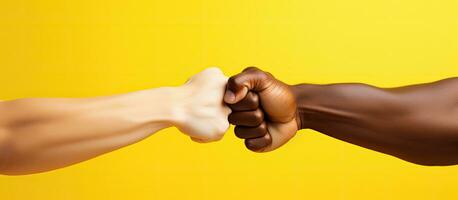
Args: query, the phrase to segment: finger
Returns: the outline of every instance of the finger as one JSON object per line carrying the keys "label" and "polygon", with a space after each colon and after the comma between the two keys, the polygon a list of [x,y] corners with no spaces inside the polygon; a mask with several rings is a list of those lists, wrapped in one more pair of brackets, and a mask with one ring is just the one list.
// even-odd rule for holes
{"label": "finger", "polygon": [[256,92],[264,90],[268,85],[264,82],[270,75],[254,67],[249,67],[241,73],[231,77],[228,81],[226,90],[224,98],[224,101],[229,104],[235,104],[241,100],[247,95],[248,91],[252,90]]}
{"label": "finger", "polygon": [[222,110],[222,113],[227,116],[232,113],[232,109],[229,107],[225,105],[223,105],[222,108],[223,112]]}
{"label": "finger", "polygon": [[264,123],[260,123],[262,124],[256,127],[237,126],[236,126],[234,130],[235,134],[238,138],[245,139],[249,139],[261,137],[269,133],[267,131],[266,124]]}
{"label": "finger", "polygon": [[224,97],[224,101],[229,104],[234,104],[238,102],[246,96],[249,90],[248,89],[244,84],[245,79],[243,73],[242,73],[231,77],[230,77],[227,83],[226,89]]}
{"label": "finger", "polygon": [[239,126],[244,126],[255,127],[260,125],[264,120],[264,116],[263,112],[259,109],[252,111],[244,111],[231,113],[228,118],[228,120],[231,124]]}
{"label": "finger", "polygon": [[233,104],[228,104],[230,108],[234,111],[245,111],[256,110],[259,106],[259,96],[256,94],[252,92],[248,92],[248,93],[245,98],[240,101],[240,102]]}
{"label": "finger", "polygon": [[270,134],[267,134],[261,137],[250,139],[246,139],[245,141],[245,145],[249,150],[257,152],[261,152],[262,150],[270,145],[271,145],[272,141]]}

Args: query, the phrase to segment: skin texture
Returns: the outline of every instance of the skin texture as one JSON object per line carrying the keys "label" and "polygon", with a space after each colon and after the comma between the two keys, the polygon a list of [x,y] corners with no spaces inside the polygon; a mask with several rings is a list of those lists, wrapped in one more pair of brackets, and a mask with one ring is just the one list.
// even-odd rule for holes
{"label": "skin texture", "polygon": [[168,87],[139,91],[120,95],[104,97],[73,99],[66,98],[43,99],[22,99],[0,102],[0,174],[17,175],[43,172],[71,165],[100,155],[137,142],[164,128],[175,126],[194,140],[200,142],[208,142],[220,140],[230,125],[227,121],[230,110],[223,102],[224,91],[227,79],[218,68],[209,68],[191,78],[185,85],[177,87]]}
{"label": "skin texture", "polygon": [[224,98],[225,101],[233,111],[229,118],[230,123],[236,125],[235,132],[238,137],[245,139],[245,143],[248,149],[259,152],[271,151],[281,146],[294,136],[298,128],[296,120],[296,112],[297,108],[294,96],[292,92],[287,85],[275,79],[269,74],[261,71],[256,68],[251,67],[244,70],[241,74],[231,77],[228,82],[226,92]]}
{"label": "skin texture", "polygon": [[[357,83],[320,85],[310,84],[304,84],[289,86],[275,79],[272,75],[255,68],[250,68],[229,79],[229,85],[238,85],[227,87],[225,101],[233,106],[240,104],[253,104],[257,102],[261,102],[256,109],[261,110],[264,116],[274,116],[281,111],[285,119],[290,119],[297,124],[288,129],[270,128],[278,125],[275,117],[264,117],[263,123],[267,124],[267,129],[263,131],[253,139],[254,126],[240,131],[237,127],[245,127],[244,118],[253,118],[262,114],[245,113],[243,117],[233,117],[242,115],[242,109],[233,109],[231,124],[236,125],[236,136],[246,139],[247,148],[257,152],[270,151],[280,146],[291,138],[298,129],[312,129],[338,139],[360,146],[391,155],[413,163],[424,165],[451,165],[458,164],[458,78],[452,78],[430,83],[394,88],[381,88]],[[251,97],[245,97],[244,92],[249,91]],[[254,82],[257,87],[250,87]],[[230,97],[235,93],[237,98]],[[240,89],[241,85],[248,89]]]}

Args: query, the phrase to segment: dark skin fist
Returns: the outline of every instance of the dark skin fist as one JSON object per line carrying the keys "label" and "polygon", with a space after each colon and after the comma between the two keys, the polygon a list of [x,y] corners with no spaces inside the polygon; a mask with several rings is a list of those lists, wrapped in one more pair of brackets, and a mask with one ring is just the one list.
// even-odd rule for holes
{"label": "dark skin fist", "polygon": [[224,100],[233,111],[229,116],[229,122],[235,125],[235,132],[236,136],[245,140],[245,144],[248,149],[257,152],[265,152],[274,150],[286,143],[294,136],[298,129],[299,119],[296,115],[296,104],[295,97],[288,85],[274,78],[271,74],[254,67],[249,67],[239,74],[229,78]]}
{"label": "dark skin fist", "polygon": [[235,132],[238,137],[245,139],[246,147],[257,152],[271,151],[281,146],[294,136],[298,129],[311,129],[350,143],[397,157],[415,163],[425,165],[453,165],[458,163],[458,78],[451,78],[429,83],[393,88],[381,88],[359,83],[346,83],[321,85],[311,84],[301,84],[293,86],[289,86],[277,80],[270,74],[253,67],[249,67],[239,74],[230,78],[227,87],[224,99],[233,111],[229,118],[229,122],[236,125]]}

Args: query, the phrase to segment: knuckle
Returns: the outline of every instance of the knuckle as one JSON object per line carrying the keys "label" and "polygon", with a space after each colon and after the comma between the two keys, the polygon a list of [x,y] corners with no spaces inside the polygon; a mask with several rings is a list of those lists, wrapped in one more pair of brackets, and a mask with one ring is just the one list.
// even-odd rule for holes
{"label": "knuckle", "polygon": [[237,78],[236,76],[231,76],[228,80],[228,84],[234,84]]}
{"label": "knuckle", "polygon": [[223,74],[221,74],[219,80],[220,83],[225,86],[227,84],[228,78],[228,77]]}
{"label": "knuckle", "polygon": [[220,135],[224,135],[227,130],[229,129],[230,125],[228,121],[226,120],[225,119],[222,123],[221,127],[220,125],[220,129],[219,133]]}
{"label": "knuckle", "polygon": [[215,66],[212,66],[208,68],[210,70],[218,73],[222,73],[222,71],[220,70],[221,69]]}
{"label": "knuckle", "polygon": [[218,121],[216,127],[215,125],[214,131],[212,135],[215,137],[222,137],[228,129],[229,127],[230,126],[228,121],[224,119],[225,120]]}
{"label": "knuckle", "polygon": [[236,126],[234,130],[235,135],[239,138],[242,139],[243,139],[246,134],[244,132],[244,128],[239,126]]}
{"label": "knuckle", "polygon": [[253,110],[259,107],[259,96],[252,92],[249,92],[245,98],[245,99],[242,100],[243,104],[243,107],[247,109],[253,109]]}
{"label": "knuckle", "polygon": [[267,126],[265,122],[262,122],[256,129],[261,132],[267,132]]}
{"label": "knuckle", "polygon": [[228,119],[229,123],[234,124],[238,123],[237,122],[236,117],[235,115],[238,113],[231,113],[228,117]]}
{"label": "knuckle", "polygon": [[250,100],[254,105],[258,105],[259,101],[259,96],[256,94],[251,92]]}
{"label": "knuckle", "polygon": [[260,139],[247,139],[246,141],[245,139],[245,144],[246,148],[250,150],[251,151],[259,153],[264,151],[262,150],[268,145],[264,145],[266,144],[262,142],[264,141],[260,141]]}
{"label": "knuckle", "polygon": [[232,112],[232,108],[231,110],[228,106],[224,106],[223,109],[224,116],[227,116],[231,114]]}
{"label": "knuckle", "polygon": [[227,87],[230,89],[236,89],[237,87],[240,83],[241,82],[238,75],[234,76],[233,76],[228,79],[227,83]]}
{"label": "knuckle", "polygon": [[217,67],[210,67],[204,70],[204,71],[208,73],[218,74],[222,74],[222,71]]}
{"label": "knuckle", "polygon": [[264,119],[264,114],[261,110],[257,109],[259,110],[254,111],[253,116],[254,117],[253,120],[258,123],[261,123]]}
{"label": "knuckle", "polygon": [[241,74],[237,75],[231,78],[233,78],[233,84],[237,86],[240,86],[244,84],[243,81],[244,80],[240,77],[244,74]]}

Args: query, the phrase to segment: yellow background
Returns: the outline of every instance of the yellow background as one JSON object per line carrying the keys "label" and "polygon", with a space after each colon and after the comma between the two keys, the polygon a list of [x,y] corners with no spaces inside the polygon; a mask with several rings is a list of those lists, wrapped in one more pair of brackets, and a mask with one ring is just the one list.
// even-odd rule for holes
{"label": "yellow background", "polygon": [[[11,99],[25,97],[82,97],[114,94],[154,87],[181,84],[190,76],[209,66],[220,66],[227,75],[233,75],[249,65],[259,66],[288,83],[300,83],[363,82],[385,87],[432,81],[458,75],[458,0],[388,0],[378,1],[356,0],[282,0],[236,0],[226,1],[204,0],[131,1],[69,0],[1,0],[0,9],[0,99]],[[23,199],[266,199],[458,199],[458,167],[422,167],[338,141],[312,131],[302,131],[287,146],[271,153],[257,154],[246,151],[241,140],[236,139],[231,129],[222,142],[203,145],[194,143],[175,129],[166,129],[137,144],[68,168],[41,174],[17,177],[0,176],[0,199],[10,200]]]}

